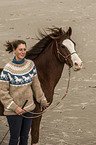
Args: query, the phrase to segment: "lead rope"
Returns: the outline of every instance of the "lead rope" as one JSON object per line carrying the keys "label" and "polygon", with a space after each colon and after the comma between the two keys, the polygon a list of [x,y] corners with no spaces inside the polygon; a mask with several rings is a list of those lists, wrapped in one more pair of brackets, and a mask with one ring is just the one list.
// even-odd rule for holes
{"label": "lead rope", "polygon": [[35,118],[39,117],[43,114],[51,110],[60,104],[61,101],[67,96],[69,88],[70,80],[71,71],[70,70],[70,66],[68,70],[69,72],[69,77],[66,90],[65,94],[63,96],[55,105],[48,109],[45,109],[43,112],[33,113],[29,111],[26,111],[24,108],[25,111],[35,115],[38,115],[33,117],[28,117],[24,115],[21,115],[22,117],[27,118]]}

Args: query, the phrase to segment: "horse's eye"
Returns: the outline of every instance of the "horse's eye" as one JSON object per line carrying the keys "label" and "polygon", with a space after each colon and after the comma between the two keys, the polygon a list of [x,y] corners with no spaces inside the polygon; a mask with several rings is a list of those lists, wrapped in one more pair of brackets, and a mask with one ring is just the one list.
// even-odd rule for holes
{"label": "horse's eye", "polygon": [[65,48],[65,46],[63,45],[60,47]]}

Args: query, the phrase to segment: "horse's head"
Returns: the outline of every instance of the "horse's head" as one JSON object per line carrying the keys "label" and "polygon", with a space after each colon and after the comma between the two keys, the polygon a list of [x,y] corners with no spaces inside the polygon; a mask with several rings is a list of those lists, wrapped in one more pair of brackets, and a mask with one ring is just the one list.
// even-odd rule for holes
{"label": "horse's head", "polygon": [[[76,44],[71,40],[72,30],[70,26],[68,30],[66,33],[63,29],[62,31],[62,28],[55,27],[53,28],[47,28],[53,32],[48,35],[45,35],[41,33],[40,33],[43,38],[39,40],[39,42],[35,45],[32,47],[32,49],[27,52],[26,58],[34,60],[36,60],[41,53],[44,56],[42,53],[45,49],[46,51],[49,45],[50,46],[50,44],[55,44],[54,49],[56,56],[62,63],[66,63],[69,67],[74,67],[72,68],[76,71],[81,69],[82,67],[82,62],[75,50]],[[52,47],[49,48],[53,48],[53,46],[54,45],[51,45]]]}
{"label": "horse's head", "polygon": [[[76,49],[76,44],[72,41],[70,37],[72,33],[72,30],[70,26],[67,32],[66,32],[61,29],[62,28],[58,29],[58,35],[54,35],[54,36],[51,35],[50,37],[55,40],[56,43],[56,47],[57,51],[56,49],[57,57],[58,57],[60,61],[64,63],[65,62],[69,67],[73,67],[74,71],[80,70],[82,67],[82,62],[77,53],[75,47]],[[55,31],[56,33],[56,30]]]}

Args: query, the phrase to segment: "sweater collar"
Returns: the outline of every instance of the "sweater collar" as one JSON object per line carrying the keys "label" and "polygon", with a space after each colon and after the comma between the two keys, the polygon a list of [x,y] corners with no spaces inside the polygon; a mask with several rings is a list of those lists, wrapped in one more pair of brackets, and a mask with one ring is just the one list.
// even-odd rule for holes
{"label": "sweater collar", "polygon": [[12,61],[13,63],[17,64],[21,64],[25,62],[25,57],[23,60],[19,61],[18,62],[15,58],[15,56]]}

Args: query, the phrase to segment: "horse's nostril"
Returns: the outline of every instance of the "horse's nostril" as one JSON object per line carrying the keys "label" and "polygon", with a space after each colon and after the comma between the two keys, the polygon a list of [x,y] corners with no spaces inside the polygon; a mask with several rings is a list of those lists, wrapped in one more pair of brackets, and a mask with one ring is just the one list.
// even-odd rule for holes
{"label": "horse's nostril", "polygon": [[78,66],[78,63],[77,62],[73,63],[76,65],[74,66]]}

